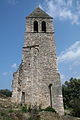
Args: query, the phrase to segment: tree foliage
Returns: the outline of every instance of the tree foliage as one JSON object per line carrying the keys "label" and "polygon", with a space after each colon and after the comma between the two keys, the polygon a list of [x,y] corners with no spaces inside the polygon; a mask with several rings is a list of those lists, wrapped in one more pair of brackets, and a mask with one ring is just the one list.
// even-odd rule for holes
{"label": "tree foliage", "polygon": [[71,114],[77,117],[80,117],[80,79],[72,78],[68,81],[66,81],[62,87],[63,96],[64,106],[64,107],[70,109],[68,108],[72,109]]}
{"label": "tree foliage", "polygon": [[4,90],[0,90],[0,94],[5,95],[7,97],[11,97],[12,93],[11,91],[7,89],[2,89]]}
{"label": "tree foliage", "polygon": [[80,117],[80,99],[76,98],[75,98],[71,104],[72,106],[71,115],[78,117]]}

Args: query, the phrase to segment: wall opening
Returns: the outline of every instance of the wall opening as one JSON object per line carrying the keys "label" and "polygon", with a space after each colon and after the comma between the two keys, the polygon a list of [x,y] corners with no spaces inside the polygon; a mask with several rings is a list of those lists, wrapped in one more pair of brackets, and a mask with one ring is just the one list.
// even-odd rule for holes
{"label": "wall opening", "polygon": [[25,103],[25,92],[22,92],[22,98],[21,103]]}
{"label": "wall opening", "polygon": [[50,96],[50,105],[52,108],[52,84],[49,84],[49,88]]}
{"label": "wall opening", "polygon": [[36,21],[34,21],[34,32],[38,32],[38,22]]}
{"label": "wall opening", "polygon": [[44,20],[42,23],[42,31],[45,32],[46,32],[46,22]]}

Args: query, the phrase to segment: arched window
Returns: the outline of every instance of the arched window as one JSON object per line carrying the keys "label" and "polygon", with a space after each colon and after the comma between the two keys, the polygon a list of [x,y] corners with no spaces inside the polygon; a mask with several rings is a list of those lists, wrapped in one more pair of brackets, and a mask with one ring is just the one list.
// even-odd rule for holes
{"label": "arched window", "polygon": [[34,32],[38,32],[38,22],[36,21],[34,21]]}
{"label": "arched window", "polygon": [[42,23],[42,31],[45,32],[46,32],[46,22],[44,20]]}

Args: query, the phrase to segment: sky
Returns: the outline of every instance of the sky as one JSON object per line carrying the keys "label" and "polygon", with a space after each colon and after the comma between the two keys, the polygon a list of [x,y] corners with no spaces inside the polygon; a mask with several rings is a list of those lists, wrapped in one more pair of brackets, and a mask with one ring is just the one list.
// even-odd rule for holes
{"label": "sky", "polygon": [[24,42],[25,22],[26,21],[25,17],[30,13],[38,6],[40,7],[46,12],[53,17],[53,21],[54,25],[55,33],[56,49],[58,66],[58,70],[61,75],[61,79],[62,85],[67,79],[68,81],[71,77],[76,78],[80,78],[80,0],[0,0],[0,89],[12,89],[11,85],[12,85],[13,76],[13,72],[15,72],[21,62],[22,58],[22,49]]}

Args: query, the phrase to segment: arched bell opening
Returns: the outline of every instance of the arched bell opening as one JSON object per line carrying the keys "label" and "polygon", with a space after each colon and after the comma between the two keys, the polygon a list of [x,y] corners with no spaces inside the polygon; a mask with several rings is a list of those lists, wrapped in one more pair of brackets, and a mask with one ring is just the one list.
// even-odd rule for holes
{"label": "arched bell opening", "polygon": [[36,21],[34,21],[34,32],[38,32],[38,22]]}
{"label": "arched bell opening", "polygon": [[42,32],[46,32],[46,22],[44,21],[42,21]]}

